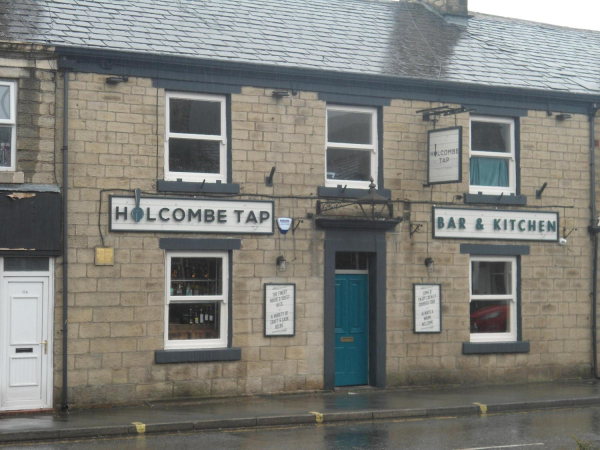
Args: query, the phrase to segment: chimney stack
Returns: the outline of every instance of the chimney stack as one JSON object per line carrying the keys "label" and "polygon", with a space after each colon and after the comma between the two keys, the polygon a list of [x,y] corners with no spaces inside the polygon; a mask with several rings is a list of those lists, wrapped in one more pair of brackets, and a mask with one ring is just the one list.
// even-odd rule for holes
{"label": "chimney stack", "polygon": [[445,16],[449,15],[452,16],[457,16],[468,17],[468,0],[418,0],[421,2],[429,6],[441,14]]}

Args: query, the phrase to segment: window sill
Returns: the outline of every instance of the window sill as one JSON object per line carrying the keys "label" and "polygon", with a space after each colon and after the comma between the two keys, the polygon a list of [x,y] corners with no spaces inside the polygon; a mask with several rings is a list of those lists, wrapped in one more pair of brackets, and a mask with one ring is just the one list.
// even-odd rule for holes
{"label": "window sill", "polygon": [[511,195],[481,194],[483,193],[476,194],[466,193],[464,199],[464,204],[477,204],[500,205],[504,205],[523,206],[527,205],[527,196],[509,194]]}
{"label": "window sill", "polygon": [[211,183],[195,182],[175,181],[157,180],[157,192],[164,192],[189,193],[213,193],[234,194],[238,194],[240,190],[239,184],[229,183]]}
{"label": "window sill", "polygon": [[[318,197],[335,198],[358,198],[368,194],[370,189],[348,188],[344,189],[342,185],[339,185],[336,187],[319,186],[317,193]],[[388,199],[391,198],[391,190],[387,189],[377,189],[377,193]]]}
{"label": "window sill", "polygon": [[241,360],[241,348],[235,347],[230,348],[206,349],[164,350],[155,351],[155,360],[156,364],[183,363],[227,361],[236,361]]}
{"label": "window sill", "polygon": [[18,172],[8,171],[6,172],[0,172],[0,184],[22,184],[25,182],[24,177],[24,172]]}
{"label": "window sill", "polygon": [[530,350],[530,345],[529,341],[518,341],[514,342],[495,342],[485,343],[463,342],[462,354],[482,354],[505,353],[528,353]]}

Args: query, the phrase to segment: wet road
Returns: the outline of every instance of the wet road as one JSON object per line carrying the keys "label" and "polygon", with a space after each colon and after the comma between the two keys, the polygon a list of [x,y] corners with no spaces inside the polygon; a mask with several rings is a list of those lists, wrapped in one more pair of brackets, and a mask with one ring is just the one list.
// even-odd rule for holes
{"label": "wet road", "polygon": [[156,435],[117,439],[82,440],[7,446],[0,445],[1,450],[15,449],[50,450],[90,450],[109,449],[114,450],[145,449],[149,450],[168,449],[184,450],[189,449],[258,449],[262,450],[279,449],[353,449],[428,449],[512,449],[577,449],[574,437],[600,450],[600,408],[583,408],[519,413],[491,415],[480,417],[445,418],[349,423],[239,430],[182,434]]}

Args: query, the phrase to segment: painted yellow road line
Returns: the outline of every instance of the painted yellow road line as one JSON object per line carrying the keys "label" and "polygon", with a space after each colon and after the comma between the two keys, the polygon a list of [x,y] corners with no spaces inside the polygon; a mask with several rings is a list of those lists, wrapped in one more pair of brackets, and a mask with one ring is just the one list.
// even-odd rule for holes
{"label": "painted yellow road line", "polygon": [[487,405],[480,403],[475,402],[474,404],[478,406],[480,410],[481,414],[487,414]]}
{"label": "painted yellow road line", "polygon": [[311,412],[308,413],[311,414],[315,415],[316,423],[323,423],[323,414],[315,411]]}
{"label": "painted yellow road line", "polygon": [[146,430],[146,425],[140,422],[132,422],[132,424],[136,426],[136,431],[137,429],[138,434],[144,434]]}

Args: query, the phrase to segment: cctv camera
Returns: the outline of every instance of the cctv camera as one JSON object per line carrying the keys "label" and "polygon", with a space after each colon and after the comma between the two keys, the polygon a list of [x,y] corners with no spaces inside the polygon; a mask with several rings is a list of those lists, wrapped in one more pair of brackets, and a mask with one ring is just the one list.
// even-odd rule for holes
{"label": "cctv camera", "polygon": [[564,238],[560,238],[559,243],[560,246],[566,246],[567,244],[567,239],[563,237]]}

